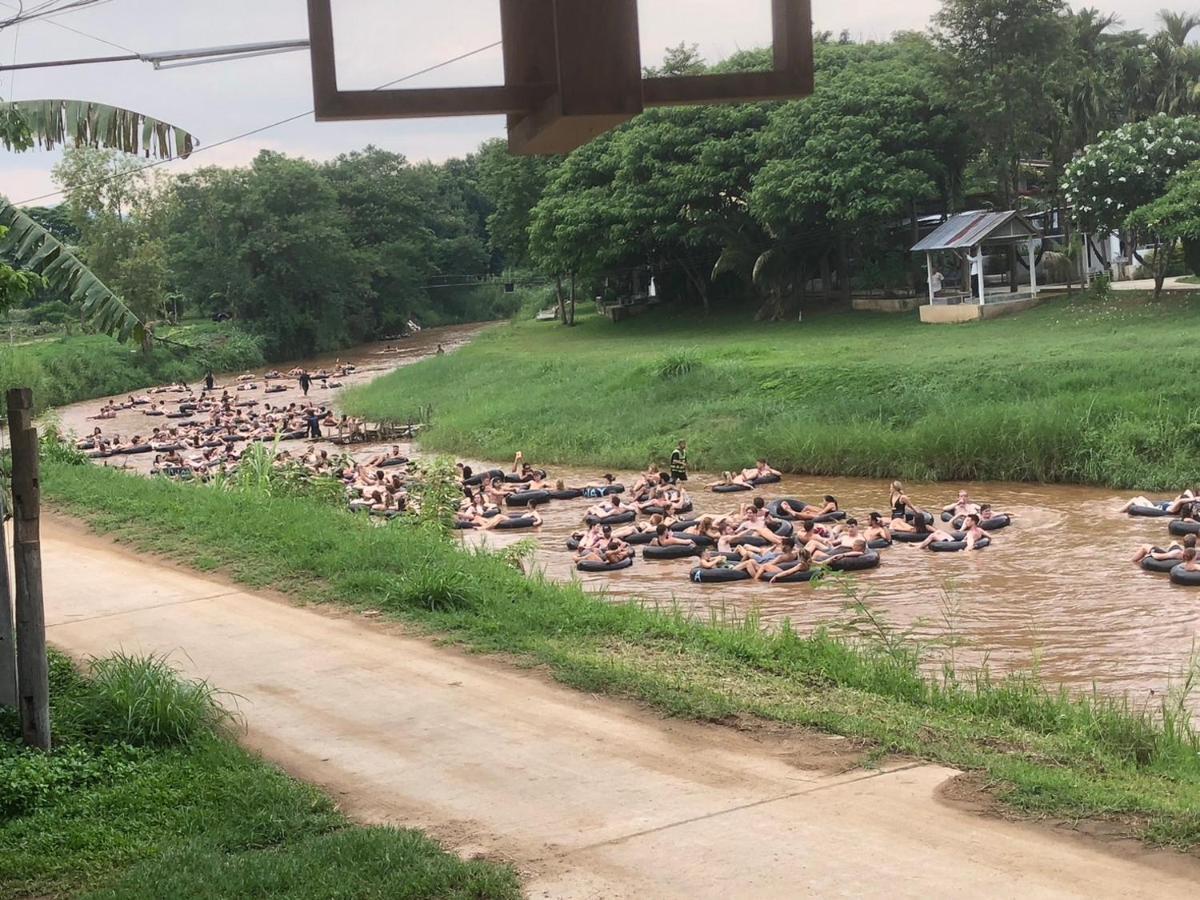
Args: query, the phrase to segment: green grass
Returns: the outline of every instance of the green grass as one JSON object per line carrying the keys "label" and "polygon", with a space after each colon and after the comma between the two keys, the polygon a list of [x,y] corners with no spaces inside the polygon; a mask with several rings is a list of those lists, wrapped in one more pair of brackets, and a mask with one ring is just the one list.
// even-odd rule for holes
{"label": "green grass", "polygon": [[66,895],[105,898],[331,898],[342,897],[517,898],[521,894],[514,874],[506,867],[457,859],[414,830],[352,827],[319,790],[293,780],[235,745],[207,686],[180,682],[163,660],[120,656],[99,661],[83,676],[63,656],[52,653],[52,716],[56,749],[47,756],[19,746],[19,726],[11,710],[0,711],[0,895],[7,897]]}
{"label": "green grass", "polygon": [[467,552],[429,529],[398,520],[386,527],[312,499],[267,496],[136,478],[113,470],[46,462],[42,492],[54,505],[139,548],[207,569],[218,558],[230,576],[247,585],[281,589],[302,601],[378,610],[432,634],[527,664],[543,665],[562,683],[587,691],[637,698],[670,715],[713,721],[749,716],[859,738],[881,751],[908,754],[980,772],[1002,800],[1016,810],[1070,817],[1104,817],[1149,840],[1184,847],[1200,845],[1200,744],[1176,695],[1156,708],[1134,708],[1122,699],[1071,696],[1041,687],[1030,675],[993,679],[982,673],[926,677],[921,653],[883,626],[875,639],[849,642],[821,629],[803,635],[787,626],[768,633],[756,621],[700,622],[668,610],[604,601],[575,587],[523,576],[498,557]]}
{"label": "green grass", "polygon": [[914,315],[832,313],[808,315],[802,323],[758,324],[735,318],[659,313],[615,325],[592,314],[573,329],[531,321],[495,329],[458,353],[409,367],[348,393],[347,408],[369,418],[403,420],[431,406],[431,428],[421,437],[425,448],[485,459],[507,459],[519,448],[533,461],[640,469],[652,460],[662,464],[679,438],[688,438],[692,467],[714,472],[744,466],[763,453],[778,467],[794,472],[924,480],[1016,480],[1089,483],[1168,490],[1200,482],[1200,431],[1188,382],[1196,357],[1193,335],[1200,331],[1200,294],[1173,294],[1156,301],[1141,293],[1059,299],[1020,315],[960,326],[922,326]]}
{"label": "green grass", "polygon": [[196,349],[188,351],[159,342],[148,354],[132,343],[123,344],[105,335],[77,335],[10,347],[0,347],[0,409],[3,405],[3,393],[12,386],[32,387],[36,406],[42,410],[91,398],[136,391],[155,385],[180,381],[196,383],[210,366],[215,372],[238,371],[263,364],[261,342],[228,323],[199,322],[159,329],[159,335]]}

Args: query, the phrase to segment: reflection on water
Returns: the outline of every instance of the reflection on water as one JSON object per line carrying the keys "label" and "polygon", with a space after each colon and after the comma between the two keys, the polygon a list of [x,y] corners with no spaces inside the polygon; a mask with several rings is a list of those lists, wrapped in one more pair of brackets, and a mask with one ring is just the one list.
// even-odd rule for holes
{"label": "reflection on water", "polygon": [[[1136,700],[1151,697],[1187,664],[1200,623],[1200,590],[1173,586],[1164,575],[1147,574],[1127,561],[1138,544],[1166,541],[1166,520],[1129,518],[1114,512],[1125,499],[1108,489],[999,483],[969,485],[973,497],[1015,515],[1015,525],[994,535],[991,547],[975,554],[933,554],[902,544],[883,552],[883,565],[857,580],[859,593],[895,627],[936,638],[951,630],[966,644],[956,652],[960,666],[986,662],[996,670],[1036,667],[1047,682],[1128,692]],[[758,612],[767,623],[790,619],[800,629],[843,617],[846,598],[839,589],[746,584],[698,585],[688,581],[689,561],[638,561],[632,569],[608,575],[577,575],[563,543],[579,526],[588,501],[554,502],[540,509],[547,523],[533,536],[538,543],[537,564],[555,579],[581,578],[586,586],[682,607],[706,615],[708,611]],[[761,490],[763,497],[817,498],[829,492],[861,520],[871,510],[886,510],[888,482],[843,478],[789,478]],[[362,383],[401,365],[428,356],[440,342],[450,349],[471,339],[480,326],[427,331],[403,344],[402,354],[387,353],[383,343],[340,353],[341,359],[361,366],[344,384]],[[953,500],[959,484],[909,484],[905,485],[915,504],[935,509]],[[753,494],[716,495],[706,491],[693,481],[697,514],[729,512]],[[64,426],[84,434],[100,401],[91,401],[62,411]],[[146,418],[135,412],[103,425],[107,432],[149,431]],[[597,469],[549,466],[552,477],[583,484],[602,473]],[[493,546],[505,546],[531,534],[490,532],[485,539]],[[300,393],[293,386],[287,394],[271,395],[272,403],[291,402]],[[334,364],[334,356],[301,363],[311,369]],[[331,403],[337,392],[315,392]],[[360,457],[371,454],[365,446],[354,451]],[[467,541],[485,540],[472,533]]]}

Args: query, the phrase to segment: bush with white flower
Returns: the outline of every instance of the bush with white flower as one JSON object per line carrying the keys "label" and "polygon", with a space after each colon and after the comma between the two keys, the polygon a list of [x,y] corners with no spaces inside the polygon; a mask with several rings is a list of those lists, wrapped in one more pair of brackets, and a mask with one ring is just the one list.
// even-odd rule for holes
{"label": "bush with white flower", "polygon": [[1123,228],[1132,212],[1158,198],[1165,192],[1172,177],[1200,157],[1200,117],[1173,117],[1161,114],[1143,121],[1129,124],[1101,135],[1066,167],[1064,181],[1066,201],[1073,207],[1075,220],[1083,230],[1098,232],[1116,231]]}

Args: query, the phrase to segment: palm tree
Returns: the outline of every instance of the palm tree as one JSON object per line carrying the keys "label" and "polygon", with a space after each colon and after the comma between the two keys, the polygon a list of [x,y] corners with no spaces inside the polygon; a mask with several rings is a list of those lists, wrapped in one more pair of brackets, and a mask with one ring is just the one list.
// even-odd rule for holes
{"label": "palm tree", "polygon": [[1194,108],[1195,89],[1200,80],[1200,50],[1187,42],[1191,34],[1200,24],[1200,15],[1161,10],[1157,15],[1162,26],[1150,43],[1155,63],[1156,82],[1158,89],[1155,106],[1157,111],[1175,115],[1186,114]]}
{"label": "palm tree", "polygon": [[[83,101],[63,100],[36,100],[0,104],[0,145],[18,153],[37,146],[49,150],[61,145],[109,148],[160,159],[189,156],[197,142],[191,134],[172,125],[131,110]],[[57,238],[6,199],[0,196],[0,256],[41,276],[48,286],[59,290],[81,305],[83,313],[97,330],[124,341],[132,338],[145,345],[149,337],[146,323],[136,314]]]}

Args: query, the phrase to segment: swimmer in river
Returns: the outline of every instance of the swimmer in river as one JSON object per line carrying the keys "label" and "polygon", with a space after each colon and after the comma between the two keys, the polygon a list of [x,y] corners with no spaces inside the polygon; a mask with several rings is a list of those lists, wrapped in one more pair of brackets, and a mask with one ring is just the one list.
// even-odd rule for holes
{"label": "swimmer in river", "polygon": [[955,518],[972,514],[977,514],[979,511],[979,506],[971,500],[966,490],[959,490],[956,501],[943,507],[943,512],[949,513]]}
{"label": "swimmer in river", "polygon": [[1131,561],[1136,564],[1140,564],[1147,557],[1161,561],[1182,559],[1183,554],[1186,549],[1195,547],[1197,543],[1197,537],[1194,533],[1183,537],[1182,542],[1173,542],[1165,548],[1148,544],[1141,546]]}

